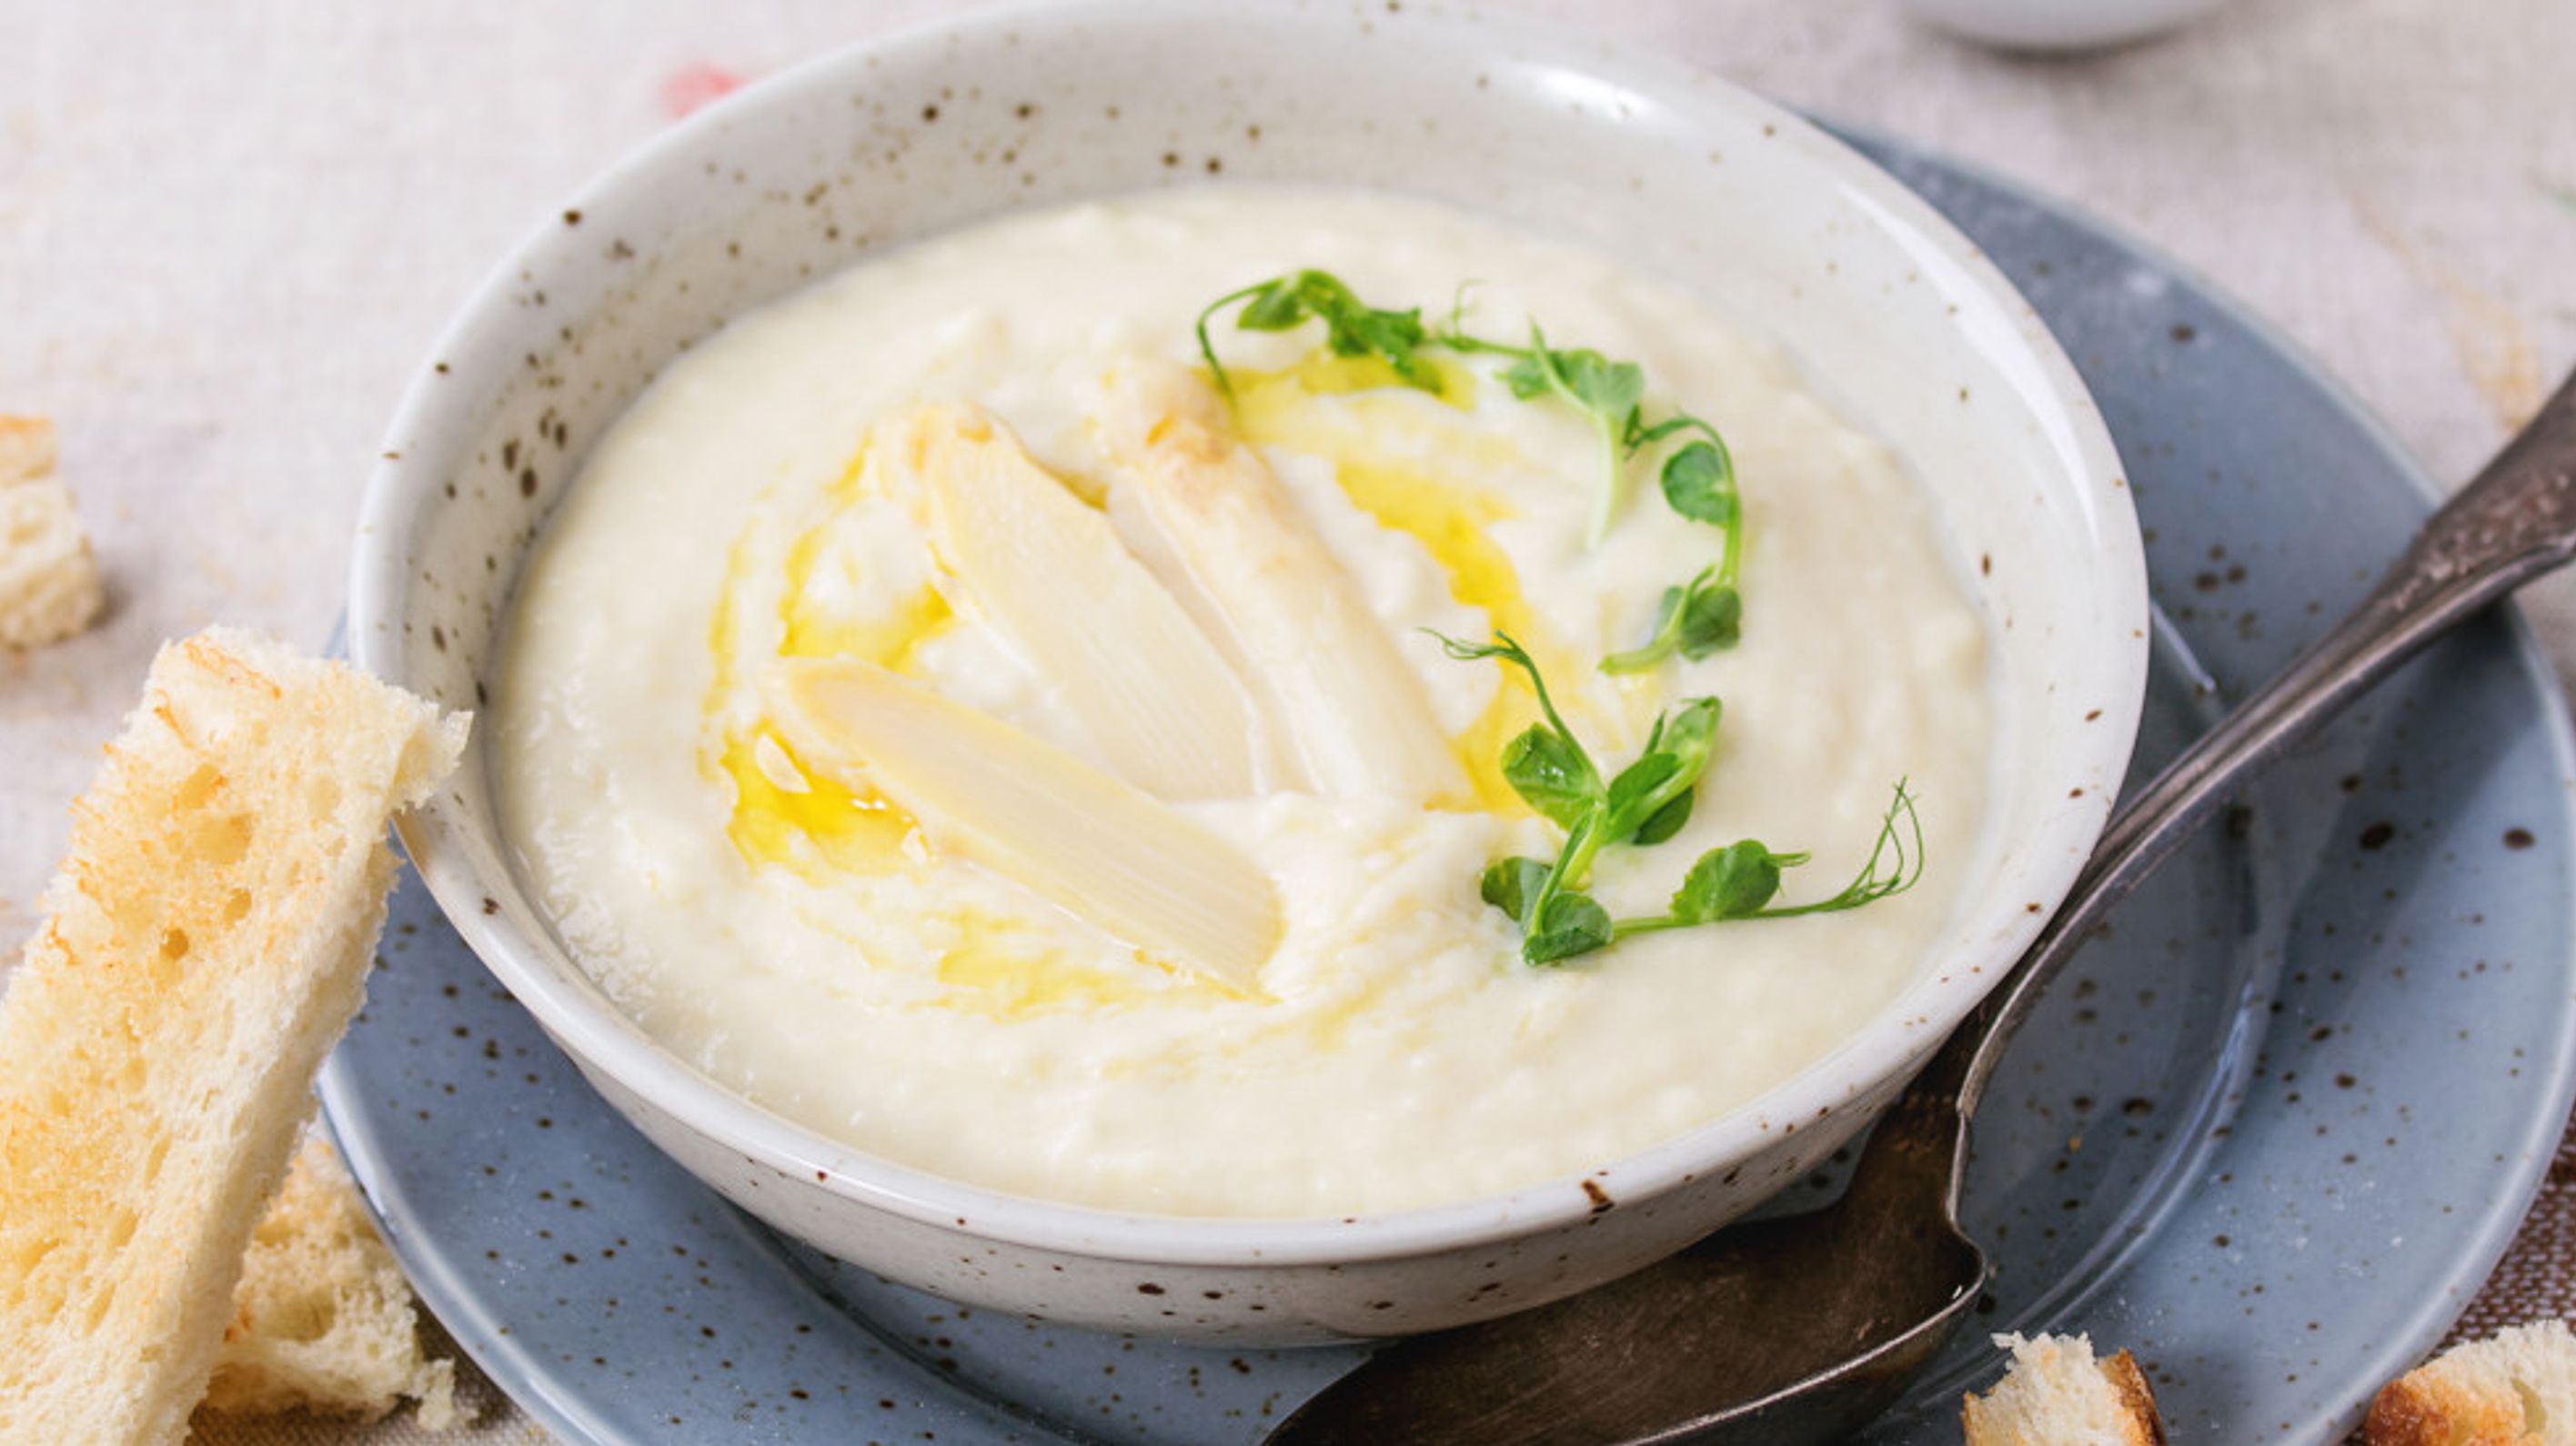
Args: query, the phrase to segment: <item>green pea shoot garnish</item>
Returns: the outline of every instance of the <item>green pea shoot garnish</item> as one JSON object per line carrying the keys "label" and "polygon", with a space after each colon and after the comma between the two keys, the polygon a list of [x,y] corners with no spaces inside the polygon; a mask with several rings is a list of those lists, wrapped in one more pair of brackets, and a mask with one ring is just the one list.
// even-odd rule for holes
{"label": "green pea shoot garnish", "polygon": [[1692,698],[1658,718],[1637,758],[1605,781],[1603,773],[1558,712],[1535,662],[1511,636],[1498,631],[1490,644],[1439,637],[1449,656],[1462,660],[1494,659],[1523,671],[1539,701],[1542,718],[1506,744],[1502,757],[1503,777],[1532,809],[1566,831],[1554,860],[1514,855],[1488,864],[1479,881],[1480,898],[1515,921],[1522,934],[1522,957],[1533,966],[1554,966],[1637,934],[1715,923],[1845,911],[1904,892],[1920,878],[1926,851],[1916,801],[1904,782],[1898,782],[1872,853],[1850,883],[1829,898],[1802,904],[1778,904],[1784,872],[1810,861],[1809,853],[1783,853],[1749,838],[1707,851],[1690,866],[1663,914],[1617,920],[1585,891],[1596,856],[1607,846],[1651,847],[1675,836],[1691,817],[1697,783],[1709,764],[1722,709],[1716,698]]}

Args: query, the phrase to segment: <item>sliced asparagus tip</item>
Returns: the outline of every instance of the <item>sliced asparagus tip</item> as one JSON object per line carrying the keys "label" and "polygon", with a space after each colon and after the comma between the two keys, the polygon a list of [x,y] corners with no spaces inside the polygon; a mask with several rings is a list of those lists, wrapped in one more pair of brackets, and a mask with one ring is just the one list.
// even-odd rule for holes
{"label": "sliced asparagus tip", "polygon": [[978,611],[1004,635],[1029,665],[1055,684],[1116,772],[1150,792],[1171,799],[1242,797],[1259,791],[1266,744],[1254,704],[1215,646],[1147,568],[1126,551],[1107,517],[1076,500],[994,417],[969,407],[931,405],[897,424],[895,455],[916,460],[930,504],[938,551]]}
{"label": "sliced asparagus tip", "polygon": [[1389,798],[1418,803],[1466,798],[1471,788],[1417,678],[1350,578],[1258,455],[1236,437],[1219,395],[1196,374],[1176,365],[1141,358],[1122,361],[1112,373],[1095,419],[1104,448],[1125,473],[1114,485],[1131,485],[1193,586],[1222,618],[1282,738],[1319,791],[1331,796]]}
{"label": "sliced asparagus tip", "polygon": [[1245,854],[1125,782],[1015,727],[860,660],[780,661],[763,674],[763,693],[777,723],[807,765],[843,783],[864,782],[903,805],[940,846],[1013,880],[1141,950],[1238,988],[1251,988],[1282,930],[1275,888]]}

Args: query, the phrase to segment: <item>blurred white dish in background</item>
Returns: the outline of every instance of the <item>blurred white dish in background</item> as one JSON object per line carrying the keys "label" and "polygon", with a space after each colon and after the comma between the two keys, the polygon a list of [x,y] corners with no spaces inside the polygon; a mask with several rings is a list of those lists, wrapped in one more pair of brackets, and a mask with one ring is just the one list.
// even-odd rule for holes
{"label": "blurred white dish in background", "polygon": [[2222,0],[1902,0],[1909,12],[1921,21],[1983,44],[2012,50],[2069,51],[2106,47],[2138,40],[2179,27],[2215,9]]}

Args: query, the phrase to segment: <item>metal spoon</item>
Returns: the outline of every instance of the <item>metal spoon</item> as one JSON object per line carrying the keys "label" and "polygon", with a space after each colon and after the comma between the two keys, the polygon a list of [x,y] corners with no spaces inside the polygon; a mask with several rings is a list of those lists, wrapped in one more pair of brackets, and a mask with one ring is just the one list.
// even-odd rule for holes
{"label": "metal spoon", "polygon": [[1949,1038],[1876,1126],[1838,1203],[1809,1215],[1734,1226],[1645,1271],[1550,1306],[1389,1346],[1305,1404],[1268,1438],[1267,1446],[1450,1446],[1632,1446],[1683,1441],[1778,1446],[1842,1439],[1886,1408],[1958,1325],[1988,1273],[1984,1254],[1956,1223],[1971,1118],[2005,1048],[2046,987],[2107,913],[2253,776],[2442,633],[2538,575],[2576,559],[2576,375],[2520,434],[2424,525],[2387,577],[2356,609],[2137,793],[2111,822],[2066,901],[2010,974]]}

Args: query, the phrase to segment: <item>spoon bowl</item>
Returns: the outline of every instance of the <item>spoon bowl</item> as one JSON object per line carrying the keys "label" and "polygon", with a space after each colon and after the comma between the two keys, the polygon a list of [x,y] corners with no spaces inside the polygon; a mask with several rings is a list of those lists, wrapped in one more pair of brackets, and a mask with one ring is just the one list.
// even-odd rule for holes
{"label": "spoon bowl", "polygon": [[[1826,1209],[1728,1228],[1648,1271],[1534,1311],[1396,1344],[1310,1400],[1272,1438],[1281,1443],[1479,1442],[1507,1446],[1576,1441],[1706,1442],[1745,1446],[1843,1439],[1892,1403],[1968,1314],[1988,1269],[1986,1257],[1955,1223],[1957,1116],[1934,1094],[1910,1090],[1876,1128],[1841,1200]],[[1819,1361],[1845,1363],[1829,1381],[1813,1381]],[[1746,1323],[1748,1331],[1710,1330],[1712,1320]]]}

